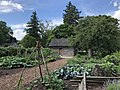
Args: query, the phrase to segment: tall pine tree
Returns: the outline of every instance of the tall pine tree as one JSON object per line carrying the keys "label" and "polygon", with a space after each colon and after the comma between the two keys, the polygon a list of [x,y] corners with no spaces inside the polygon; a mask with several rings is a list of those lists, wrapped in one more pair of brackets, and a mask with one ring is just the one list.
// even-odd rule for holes
{"label": "tall pine tree", "polygon": [[24,30],[28,33],[27,34],[36,38],[36,40],[40,40],[40,36],[41,32],[39,28],[39,20],[38,20],[36,11],[34,11],[31,16],[30,20],[27,24],[27,28]]}
{"label": "tall pine tree", "polygon": [[70,1],[67,6],[66,4],[66,10],[64,10],[65,12],[63,15],[64,24],[73,25],[77,25],[78,23],[79,18],[80,18],[79,14],[81,13],[81,11],[79,12],[77,8],[76,10],[76,6],[72,5],[72,3]]}

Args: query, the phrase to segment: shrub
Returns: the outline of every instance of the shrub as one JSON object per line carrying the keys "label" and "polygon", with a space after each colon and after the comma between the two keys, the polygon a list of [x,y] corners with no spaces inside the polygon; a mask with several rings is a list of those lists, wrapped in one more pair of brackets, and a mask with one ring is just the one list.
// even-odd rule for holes
{"label": "shrub", "polygon": [[120,62],[120,52],[116,52],[116,53],[111,54],[113,55],[108,55],[101,60],[105,60],[106,62],[110,62],[116,64],[114,65],[118,65]]}
{"label": "shrub", "polygon": [[35,37],[28,35],[26,35],[21,41],[20,43],[24,46],[23,47],[29,48],[34,47],[35,47],[36,43],[36,41]]}
{"label": "shrub", "polygon": [[26,48],[20,47],[0,47],[0,57],[9,56],[14,56],[19,55],[20,56],[25,55]]}

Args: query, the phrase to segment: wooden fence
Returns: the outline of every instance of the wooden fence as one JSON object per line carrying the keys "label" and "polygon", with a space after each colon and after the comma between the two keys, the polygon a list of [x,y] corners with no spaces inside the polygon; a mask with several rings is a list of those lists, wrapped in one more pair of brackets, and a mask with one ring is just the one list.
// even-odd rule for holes
{"label": "wooden fence", "polygon": [[102,84],[108,80],[115,80],[116,78],[116,80],[120,79],[120,77],[109,77],[95,76],[86,76],[85,72],[83,76],[78,76],[72,80],[70,81],[73,82],[77,82],[78,84],[79,85],[74,85],[72,86],[77,86],[78,88],[78,90],[87,90],[87,83],[91,83],[96,84],[97,83]]}

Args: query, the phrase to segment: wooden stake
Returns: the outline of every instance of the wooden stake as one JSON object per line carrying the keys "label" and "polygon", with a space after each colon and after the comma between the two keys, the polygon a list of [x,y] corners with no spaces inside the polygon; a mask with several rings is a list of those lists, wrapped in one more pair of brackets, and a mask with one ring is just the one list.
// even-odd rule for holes
{"label": "wooden stake", "polygon": [[40,61],[40,52],[41,46],[39,41],[38,40],[36,46],[38,53],[38,57],[39,61],[38,59],[39,63],[39,72],[43,83],[43,77],[41,68]]}

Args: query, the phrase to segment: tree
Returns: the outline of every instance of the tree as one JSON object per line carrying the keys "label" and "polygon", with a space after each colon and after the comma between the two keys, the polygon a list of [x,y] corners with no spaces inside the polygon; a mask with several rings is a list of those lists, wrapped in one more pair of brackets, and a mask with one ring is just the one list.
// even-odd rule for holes
{"label": "tree", "polygon": [[[2,21],[0,21],[0,45],[7,43],[11,43],[13,39],[12,35],[13,33],[12,29],[11,28],[7,26],[6,22]],[[15,37],[14,39],[16,40]]]}
{"label": "tree", "polygon": [[53,37],[52,31],[54,27],[54,25],[53,27],[51,21],[44,21],[43,23],[42,19],[39,24],[39,27],[41,31],[41,45],[44,47],[48,47],[49,44],[51,40],[54,36]]}
{"label": "tree", "polygon": [[74,46],[80,47],[85,50],[88,50],[89,48],[89,56],[91,56],[93,51],[97,51],[95,52],[103,56],[105,56],[106,54],[110,54],[118,49],[117,43],[118,31],[118,20],[111,17],[112,16],[101,15],[97,16],[90,16],[83,18],[85,19],[80,20],[78,26],[77,25],[76,30],[77,32],[76,37],[73,42],[72,42]]}
{"label": "tree", "polygon": [[35,47],[36,43],[36,38],[32,36],[28,35],[26,35],[20,42],[24,47],[28,48]]}
{"label": "tree", "polygon": [[40,38],[41,32],[39,28],[39,20],[38,20],[36,11],[34,11],[31,16],[30,20],[27,24],[27,28],[24,30],[28,33],[27,34],[36,38],[36,41],[40,41],[41,37]]}
{"label": "tree", "polygon": [[67,38],[72,36],[73,34],[74,36],[74,27],[72,25],[62,24],[61,25],[56,27],[53,31],[53,34],[55,38]]}
{"label": "tree", "polygon": [[33,37],[35,37],[35,41],[40,41],[40,42],[43,47],[47,47],[48,45],[49,39],[47,39],[51,36],[48,36],[52,34],[49,32],[52,32],[48,30],[51,30],[50,22],[49,21],[45,21],[45,22],[41,20],[40,21],[37,17],[37,13],[35,12],[37,11],[33,12],[29,22],[27,24],[27,28],[24,30],[28,33],[26,34]]}
{"label": "tree", "polygon": [[74,28],[78,23],[78,20],[81,18],[79,17],[80,11],[79,13],[78,9],[75,8],[77,7],[71,4],[73,3],[69,2],[67,6],[66,4],[66,10],[63,10],[66,12],[63,14],[63,18],[64,24],[62,24],[58,26],[53,30],[53,34],[55,38],[68,38],[75,35]]}
{"label": "tree", "polygon": [[66,10],[63,10],[66,12],[63,14],[63,18],[64,24],[72,25],[70,24],[75,25],[79,24],[78,23],[79,17],[80,19],[79,14],[82,12],[77,11],[79,10],[75,8],[77,7],[73,5],[72,4],[70,1],[66,7]]}

